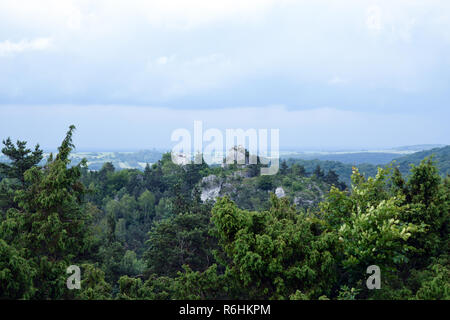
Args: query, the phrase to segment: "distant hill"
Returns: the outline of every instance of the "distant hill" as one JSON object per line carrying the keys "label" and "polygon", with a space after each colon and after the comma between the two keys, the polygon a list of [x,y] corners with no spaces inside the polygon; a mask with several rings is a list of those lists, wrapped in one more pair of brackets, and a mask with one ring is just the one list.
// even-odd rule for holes
{"label": "distant hill", "polygon": [[[312,173],[318,164],[326,173],[330,170],[335,171],[338,175],[340,180],[350,186],[351,182],[352,168],[355,165],[343,163],[338,161],[319,160],[289,159],[288,158],[287,163],[289,166],[295,163],[303,166],[308,174]],[[362,173],[366,176],[372,176],[376,174],[377,170],[377,166],[372,164],[360,164],[356,165],[360,171]]]}
{"label": "distant hill", "polygon": [[429,150],[439,148],[445,147],[447,145],[437,144],[422,144],[418,145],[404,146],[393,148],[393,150],[400,151],[411,151],[416,152]]}
{"label": "distant hill", "polygon": [[434,148],[430,150],[423,151],[414,153],[400,157],[395,159],[395,164],[399,166],[400,171],[405,174],[408,172],[411,164],[418,165],[423,158],[433,155],[433,160],[437,163],[437,167],[438,167],[441,174],[444,175],[450,174],[450,146],[446,146],[441,148]]}
{"label": "distant hill", "polygon": [[330,161],[338,161],[346,164],[357,165],[363,164],[382,165],[387,164],[403,155],[411,154],[416,152],[434,149],[437,148],[445,147],[445,145],[433,144],[424,144],[420,145],[404,146],[389,149],[377,150],[346,151],[334,151],[316,152],[314,151],[310,152],[300,151],[284,152],[280,158],[291,159],[315,160]]}
{"label": "distant hill", "polygon": [[[386,163],[378,163],[377,165],[368,163],[361,163],[357,164],[354,160],[354,164],[337,161],[319,160],[308,160],[291,158],[287,160],[287,164],[297,163],[304,166],[307,172],[311,173],[318,164],[327,172],[331,169],[335,171],[339,176],[341,181],[345,182],[349,186],[351,182],[352,167],[355,166],[366,176],[374,176],[377,172],[377,167],[383,167],[391,163],[399,167],[400,170],[403,175],[407,175],[409,172],[411,164],[417,165],[426,157],[433,155],[433,159],[436,163],[440,173],[443,176],[450,174],[450,146],[447,146],[439,148],[435,148],[428,150],[413,153],[399,157],[397,157]],[[349,153],[345,156],[349,157],[353,154]],[[355,157],[359,157],[357,153]]]}
{"label": "distant hill", "polygon": [[347,153],[329,153],[325,154],[311,153],[287,155],[283,158],[286,158],[308,160],[335,161],[353,165],[366,164],[374,164],[372,165],[386,164],[399,157],[399,153],[377,152],[349,152]]}

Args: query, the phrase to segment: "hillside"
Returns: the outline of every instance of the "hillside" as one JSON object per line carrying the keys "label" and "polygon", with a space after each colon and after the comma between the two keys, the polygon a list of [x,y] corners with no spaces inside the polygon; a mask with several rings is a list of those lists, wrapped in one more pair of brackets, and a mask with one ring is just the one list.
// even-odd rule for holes
{"label": "hillside", "polygon": [[[351,183],[350,179],[352,172],[353,164],[347,164],[337,161],[308,160],[296,159],[288,159],[286,163],[290,166],[295,163],[304,167],[307,173],[312,173],[317,166],[319,165],[325,172],[329,172],[331,170],[335,171],[339,177],[339,179],[345,183],[348,187]],[[372,176],[376,174],[377,170],[377,166],[369,164],[361,164],[357,166],[361,173],[367,176]]]}
{"label": "hillside", "polygon": [[336,161],[341,162],[347,164],[355,165],[362,164],[371,164],[373,165],[386,164],[390,162],[395,158],[399,157],[399,153],[379,152],[348,152],[343,153],[328,153],[324,154],[314,153],[297,154],[289,155],[283,158],[309,160]]}
{"label": "hillside", "polygon": [[433,155],[433,160],[435,161],[441,175],[445,175],[450,174],[450,146],[446,146],[441,148],[436,148],[429,150],[418,152],[395,159],[395,164],[399,166],[400,170],[403,174],[408,174],[409,170],[411,164],[418,165],[423,158]]}
{"label": "hillside", "polygon": [[[450,146],[446,146],[441,148],[435,148],[428,150],[413,153],[399,157],[394,158],[393,160],[387,163],[380,163],[376,165],[364,163],[360,164],[355,163],[353,164],[345,163],[337,161],[318,160],[318,159],[313,160],[295,159],[290,158],[286,161],[290,166],[294,163],[304,166],[307,172],[312,172],[318,164],[325,172],[332,170],[338,174],[340,180],[349,185],[351,182],[350,177],[352,173],[352,167],[355,166],[366,176],[374,176],[377,172],[377,167],[384,167],[390,164],[398,166],[403,175],[408,175],[411,164],[418,165],[423,159],[432,155],[440,174],[443,176],[450,174]],[[346,154],[348,157],[350,154]]]}
{"label": "hillside", "polygon": [[346,164],[357,165],[363,164],[382,165],[390,163],[393,160],[402,156],[414,153],[416,152],[429,150],[437,148],[445,147],[445,145],[429,144],[425,144],[421,145],[403,146],[394,148],[378,150],[342,151],[288,151],[281,152],[281,158],[284,159],[320,160],[325,161],[338,161]]}
{"label": "hillside", "polygon": [[204,177],[199,185],[201,189],[201,200],[205,202],[210,201],[214,201],[219,197],[227,195],[230,199],[234,201],[239,208],[251,210],[262,209],[266,209],[270,206],[269,199],[269,193],[274,192],[278,198],[286,197],[292,203],[299,207],[310,208],[315,206],[324,199],[324,195],[328,192],[331,186],[325,178],[321,179],[315,176],[308,177],[298,174],[293,170],[289,169],[285,173],[272,176],[258,176],[250,177],[247,170],[232,171],[225,175],[223,173],[218,175],[212,174]]}

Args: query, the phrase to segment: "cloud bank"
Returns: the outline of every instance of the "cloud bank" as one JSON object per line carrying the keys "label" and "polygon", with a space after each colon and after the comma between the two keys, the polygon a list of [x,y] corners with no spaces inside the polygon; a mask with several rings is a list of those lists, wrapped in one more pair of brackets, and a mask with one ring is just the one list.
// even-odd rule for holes
{"label": "cloud bank", "polygon": [[[54,0],[2,0],[0,4],[0,111],[3,116],[10,114],[46,114],[38,118],[49,127],[56,127],[53,116],[47,114],[46,106],[60,107],[56,113],[76,116],[88,108],[93,115],[113,106],[146,120],[176,112],[186,114],[211,115],[227,118],[236,110],[248,110],[245,106],[260,110],[260,114],[270,114],[272,126],[294,128],[293,119],[303,125],[288,132],[307,134],[302,128],[311,123],[311,130],[324,132],[322,143],[335,139],[348,144],[363,145],[364,141],[350,139],[349,128],[365,123],[386,128],[367,136],[367,145],[379,145],[382,141],[400,144],[415,137],[412,127],[425,129],[420,133],[428,143],[448,143],[449,132],[441,125],[441,119],[449,118],[450,44],[450,2],[442,0],[357,1],[353,0],[334,1],[328,0],[309,1],[269,0],[188,1],[180,0],[151,1],[135,0],[122,1]],[[318,114],[322,117],[341,121],[340,129],[315,121]],[[267,106],[284,105],[284,113],[267,113]],[[2,133],[7,126],[11,134],[20,133],[21,128],[13,128],[3,119]],[[112,126],[123,118],[111,118],[107,120]],[[111,141],[121,141],[120,136],[112,134]],[[392,136],[390,126],[397,126]],[[167,111],[158,114],[159,107]],[[37,109],[31,113],[30,105]],[[251,120],[245,127],[253,126]],[[313,124],[322,129],[314,130]]]}

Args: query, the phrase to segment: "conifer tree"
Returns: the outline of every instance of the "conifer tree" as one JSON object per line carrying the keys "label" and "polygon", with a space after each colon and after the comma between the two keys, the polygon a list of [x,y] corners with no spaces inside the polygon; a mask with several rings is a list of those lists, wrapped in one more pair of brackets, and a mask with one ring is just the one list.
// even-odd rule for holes
{"label": "conifer tree", "polygon": [[34,151],[26,147],[26,141],[22,141],[18,140],[15,146],[9,137],[3,141],[4,146],[1,151],[11,162],[10,164],[0,163],[0,174],[6,177],[14,179],[18,179],[22,185],[25,183],[24,174],[27,170],[38,164],[42,160],[43,156],[43,151],[40,149],[39,144],[36,145]]}

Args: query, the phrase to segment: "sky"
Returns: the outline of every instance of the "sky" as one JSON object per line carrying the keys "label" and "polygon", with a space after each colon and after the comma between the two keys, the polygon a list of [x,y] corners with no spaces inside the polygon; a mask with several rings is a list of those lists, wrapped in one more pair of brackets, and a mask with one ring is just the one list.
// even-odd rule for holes
{"label": "sky", "polygon": [[192,0],[119,1],[115,0],[78,1],[58,0],[0,0],[0,140],[9,137],[40,144],[45,150],[57,147],[71,123],[77,126],[74,143],[79,150],[133,150],[172,147],[171,132],[179,127],[193,130],[193,120],[202,120],[205,128],[279,129],[281,148],[318,149],[372,149],[419,144],[450,144],[450,2],[446,0],[405,0],[387,1],[343,0],[339,1],[247,0],[208,1]]}

